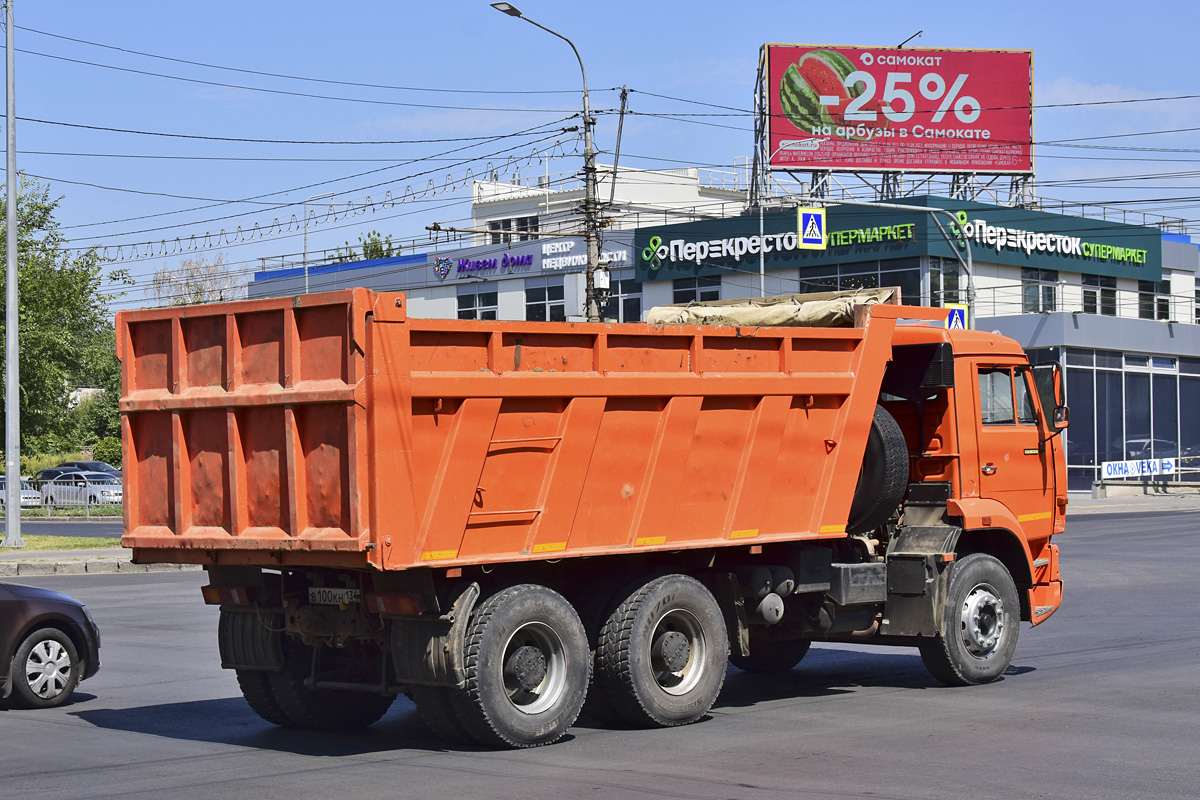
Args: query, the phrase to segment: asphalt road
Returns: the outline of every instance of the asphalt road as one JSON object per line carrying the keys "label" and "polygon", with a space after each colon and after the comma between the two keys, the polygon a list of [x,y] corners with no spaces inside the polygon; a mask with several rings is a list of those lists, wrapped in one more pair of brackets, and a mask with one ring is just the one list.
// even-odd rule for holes
{"label": "asphalt road", "polygon": [[797,670],[781,679],[763,680],[731,669],[722,696],[709,717],[693,726],[671,730],[623,731],[577,726],[566,740],[547,748],[514,752],[448,748],[426,734],[411,704],[402,697],[379,725],[356,735],[307,734],[276,729],[252,714],[239,696],[233,674],[220,670],[215,633],[218,612],[200,601],[201,573],[47,577],[22,581],[66,591],[88,602],[103,632],[102,669],[60,710],[0,710],[0,796],[40,798],[146,797],[217,798],[558,798],[566,797],[771,798],[1195,798],[1200,790],[1200,700],[1196,691],[1200,646],[1191,621],[1200,590],[1200,511],[1170,513],[1088,514],[1058,538],[1067,585],[1065,606],[1038,630],[1024,627],[1013,668],[996,684],[958,689],[944,688],[929,678],[914,650],[817,645]]}
{"label": "asphalt road", "polygon": [[[32,519],[22,519],[21,526],[22,535],[42,535],[99,538],[120,538],[123,530],[123,521],[119,518],[106,520],[30,518]],[[0,531],[6,530],[0,521]]]}

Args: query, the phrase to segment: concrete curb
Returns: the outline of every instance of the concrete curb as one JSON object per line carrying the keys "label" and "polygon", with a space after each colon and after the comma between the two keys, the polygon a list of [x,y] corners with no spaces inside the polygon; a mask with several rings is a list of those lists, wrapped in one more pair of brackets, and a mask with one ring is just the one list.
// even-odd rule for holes
{"label": "concrete curb", "polygon": [[188,571],[202,571],[202,566],[191,564],[135,564],[129,561],[93,559],[88,560],[38,561],[0,561],[0,577],[101,574],[158,573]]}

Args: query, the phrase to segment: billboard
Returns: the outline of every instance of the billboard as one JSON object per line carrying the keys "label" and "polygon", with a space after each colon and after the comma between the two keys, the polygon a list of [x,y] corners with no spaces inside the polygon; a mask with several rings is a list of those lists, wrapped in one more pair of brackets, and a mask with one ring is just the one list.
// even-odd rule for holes
{"label": "billboard", "polygon": [[885,48],[764,44],[766,129],[770,169],[945,173],[962,172],[1032,174],[1032,51]]}

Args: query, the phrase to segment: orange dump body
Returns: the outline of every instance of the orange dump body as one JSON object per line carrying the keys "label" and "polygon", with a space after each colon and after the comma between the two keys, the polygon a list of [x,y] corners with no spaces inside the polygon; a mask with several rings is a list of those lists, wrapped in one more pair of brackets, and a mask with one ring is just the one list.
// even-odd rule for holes
{"label": "orange dump body", "polygon": [[[934,319],[944,311],[876,305],[862,327],[833,329],[700,327],[408,319],[404,295],[355,290],[302,297],[120,313],[117,322],[119,352],[124,365],[123,424],[127,505],[123,543],[140,560],[269,566],[312,565],[400,570],[416,566],[449,566],[843,536],[873,413],[901,317]],[[945,330],[904,330],[904,341],[946,341]]]}

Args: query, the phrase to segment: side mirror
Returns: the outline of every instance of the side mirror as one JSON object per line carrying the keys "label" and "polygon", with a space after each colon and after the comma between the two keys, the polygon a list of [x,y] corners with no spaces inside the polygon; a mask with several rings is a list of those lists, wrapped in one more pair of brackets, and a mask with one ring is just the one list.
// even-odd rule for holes
{"label": "side mirror", "polygon": [[1056,406],[1053,413],[1053,425],[1056,430],[1062,430],[1069,427],[1069,410],[1067,406]]}

